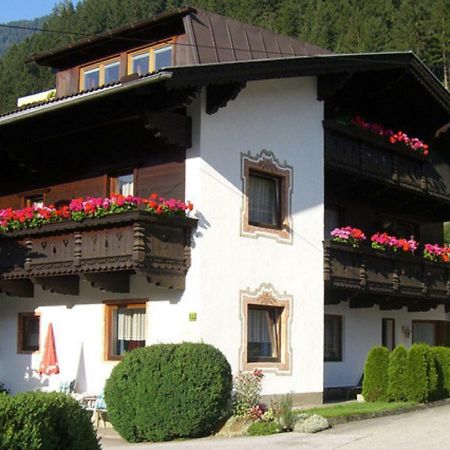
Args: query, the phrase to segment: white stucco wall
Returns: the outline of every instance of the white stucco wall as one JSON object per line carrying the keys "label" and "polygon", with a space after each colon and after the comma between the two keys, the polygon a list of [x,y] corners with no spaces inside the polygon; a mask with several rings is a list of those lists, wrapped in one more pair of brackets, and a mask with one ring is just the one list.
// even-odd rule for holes
{"label": "white stucco wall", "polygon": [[[79,391],[99,393],[115,363],[104,360],[104,300],[146,298],[148,317],[147,343],[191,341],[202,341],[213,344],[223,351],[236,373],[240,368],[241,327],[240,290],[256,290],[262,283],[269,283],[279,292],[293,296],[289,344],[292,352],[291,373],[266,373],[263,394],[321,392],[323,384],[323,257],[322,249],[324,209],[322,103],[317,101],[315,77],[250,82],[237,98],[213,115],[206,115],[204,91],[188,110],[193,120],[193,147],[187,151],[186,172],[186,198],[194,202],[199,222],[192,245],[192,265],[188,273],[185,292],[157,288],[136,275],[132,277],[130,294],[109,294],[95,289],[85,282],[81,282],[79,296],[74,297],[51,294],[36,287],[34,299],[18,299],[0,295],[0,379],[14,392],[49,385],[49,380],[38,378],[36,372],[42,355],[17,355],[17,313],[37,310],[41,315],[41,348],[44,344],[48,322],[53,323],[61,374],[50,379],[50,386],[77,378]],[[292,202],[293,238],[292,246],[266,237],[253,238],[241,237],[240,230],[242,199],[241,152],[250,152],[253,156],[264,149],[272,151],[277,159],[293,167],[293,187]],[[189,321],[189,312],[197,313],[197,321]]]}
{"label": "white stucco wall", "polygon": [[431,311],[409,313],[406,308],[399,310],[380,310],[378,306],[370,308],[353,309],[349,308],[347,303],[342,303],[338,305],[326,305],[324,314],[331,314],[342,315],[342,362],[326,362],[324,370],[324,387],[353,386],[357,384],[362,374],[367,353],[374,346],[382,344],[382,318],[390,318],[395,320],[395,341],[396,345],[404,344],[408,349],[412,342],[412,331],[408,339],[402,331],[402,325],[412,330],[412,320],[449,320],[449,316],[442,305]]}
{"label": "white stucco wall", "polygon": [[[35,287],[35,297],[31,299],[22,299],[0,295],[0,378],[12,392],[31,390],[45,386],[57,388],[60,381],[77,380],[77,391],[97,393],[103,389],[105,381],[116,362],[105,360],[104,334],[105,330],[105,300],[124,299],[147,299],[147,343],[190,341],[194,339],[191,333],[192,326],[187,317],[186,306],[181,300],[181,292],[156,287],[148,282],[142,277],[132,276],[130,294],[118,294],[106,293],[92,287],[86,282],[80,282],[80,295],[76,297],[54,294],[44,291],[39,287]],[[43,353],[25,354],[17,354],[17,317],[19,312],[39,312],[41,317],[40,332],[41,353],[43,350],[49,321],[53,324],[56,348],[61,374],[49,377],[41,377],[36,373]]]}
{"label": "white stucco wall", "polygon": [[[199,337],[221,349],[227,357],[235,374],[240,369],[239,350],[241,346],[240,290],[255,290],[263,283],[271,283],[276,290],[293,296],[290,346],[292,350],[292,369],[290,374],[266,373],[263,394],[321,392],[323,373],[323,257],[322,250],[324,209],[322,103],[317,101],[315,77],[251,82],[236,98],[213,115],[206,115],[204,94],[190,109],[194,124],[193,148],[188,151],[186,174],[186,196],[193,201],[201,214],[185,296],[195,298]],[[293,192],[292,197],[293,245],[281,243],[267,237],[249,238],[240,236],[240,227],[242,200],[241,153],[249,152],[254,156],[264,149],[272,151],[277,159],[293,167]]]}

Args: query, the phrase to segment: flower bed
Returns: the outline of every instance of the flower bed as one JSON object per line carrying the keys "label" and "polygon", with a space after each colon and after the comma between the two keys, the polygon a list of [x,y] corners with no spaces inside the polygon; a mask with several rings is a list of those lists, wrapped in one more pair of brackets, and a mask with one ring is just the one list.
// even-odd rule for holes
{"label": "flower bed", "polygon": [[392,144],[398,144],[406,146],[410,150],[425,156],[429,154],[429,146],[419,139],[417,138],[412,138],[402,131],[395,132],[391,129],[386,128],[382,125],[378,123],[373,123],[365,121],[361,116],[357,115],[351,119],[351,124],[377,135],[385,137]]}
{"label": "flower bed", "polygon": [[331,233],[333,241],[338,242],[349,244],[355,248],[359,247],[360,243],[367,239],[364,234],[360,229],[349,226],[344,226],[346,227],[335,228]]}
{"label": "flower bed", "polygon": [[[385,232],[377,232],[371,236],[370,241],[373,249],[385,252],[391,252],[411,254],[415,254],[419,247],[419,243],[412,238],[408,239],[396,237]],[[337,242],[349,245],[357,249],[366,238],[364,232],[358,228],[348,226],[336,228],[330,233],[333,242]],[[423,257],[429,261],[438,262],[450,262],[450,247],[446,245],[441,246],[437,244],[424,243],[423,248]]]}
{"label": "flower bed", "polygon": [[149,198],[145,198],[133,196],[125,196],[118,194],[113,194],[109,197],[95,197],[78,198],[74,199],[67,205],[57,208],[52,205],[39,207],[31,207],[15,210],[11,208],[0,209],[0,231],[5,232],[39,227],[46,224],[60,222],[66,220],[70,220],[81,221],[87,218],[99,218],[107,215],[116,214],[138,209],[139,206],[151,214],[159,216],[185,216],[187,211],[194,209],[192,203],[173,199],[167,199],[160,197],[156,194],[152,194]]}
{"label": "flower bed", "polygon": [[450,247],[445,245],[441,246],[437,244],[425,244],[424,246],[423,257],[431,261],[438,262],[442,261],[445,262],[450,262]]}
{"label": "flower bed", "polygon": [[403,238],[399,238],[395,236],[391,236],[386,233],[380,233],[378,232],[371,236],[371,246],[375,249],[384,251],[389,250],[409,253],[413,253],[417,250],[418,246],[418,242],[413,239],[408,240]]}

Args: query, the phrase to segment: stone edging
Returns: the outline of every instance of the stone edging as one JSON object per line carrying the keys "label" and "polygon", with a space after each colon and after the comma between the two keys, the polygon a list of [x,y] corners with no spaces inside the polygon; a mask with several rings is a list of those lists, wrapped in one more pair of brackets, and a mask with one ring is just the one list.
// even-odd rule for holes
{"label": "stone edging", "polygon": [[[389,416],[402,414],[404,413],[427,409],[429,408],[443,406],[450,404],[450,399],[446,399],[437,401],[424,404],[420,404],[408,406],[394,410],[383,411],[371,413],[363,413],[340,417],[330,418],[327,419],[330,425],[333,426],[350,422],[370,419]],[[320,415],[320,412],[316,413]]]}

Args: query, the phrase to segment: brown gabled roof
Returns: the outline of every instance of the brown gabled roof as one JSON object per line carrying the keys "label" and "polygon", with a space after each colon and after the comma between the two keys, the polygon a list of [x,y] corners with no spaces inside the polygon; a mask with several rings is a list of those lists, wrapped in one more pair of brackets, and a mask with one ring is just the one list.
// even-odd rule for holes
{"label": "brown gabled roof", "polygon": [[157,15],[147,19],[84,39],[53,50],[32,56],[30,60],[42,65],[62,69],[81,64],[119,52],[145,45],[170,36],[179,36],[175,45],[175,57],[176,65],[184,65],[228,62],[261,59],[300,56],[311,56],[332,53],[327,50],[305,43],[293,38],[277,34],[262,28],[249,25],[227,17],[205,11],[187,7]]}

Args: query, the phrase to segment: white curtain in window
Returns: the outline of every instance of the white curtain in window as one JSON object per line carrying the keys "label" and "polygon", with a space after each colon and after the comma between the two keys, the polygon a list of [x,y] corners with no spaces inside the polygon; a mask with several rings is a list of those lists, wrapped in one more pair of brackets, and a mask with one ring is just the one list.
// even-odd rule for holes
{"label": "white curtain in window", "polygon": [[118,308],[117,325],[118,325],[117,340],[134,341],[145,341],[145,330],[146,316],[145,309],[141,308],[137,309]]}
{"label": "white curtain in window", "polygon": [[134,192],[134,183],[132,182],[125,182],[121,184],[120,189],[121,192],[120,193],[125,196],[132,196]]}
{"label": "white curtain in window", "polygon": [[278,325],[279,327],[278,313],[275,311],[253,309],[249,311],[249,319],[248,342],[253,343],[264,344],[259,346],[262,354],[258,356],[266,356],[277,357],[277,354],[279,345],[278,340],[279,332]]}
{"label": "white curtain in window", "polygon": [[278,195],[277,190],[278,186],[276,180],[253,175],[250,175],[249,180],[249,217],[251,222],[273,225],[276,226],[278,221],[277,212],[278,207],[277,202]]}

